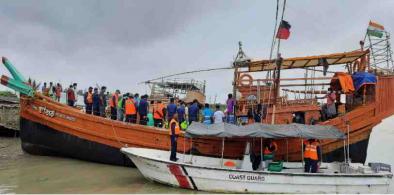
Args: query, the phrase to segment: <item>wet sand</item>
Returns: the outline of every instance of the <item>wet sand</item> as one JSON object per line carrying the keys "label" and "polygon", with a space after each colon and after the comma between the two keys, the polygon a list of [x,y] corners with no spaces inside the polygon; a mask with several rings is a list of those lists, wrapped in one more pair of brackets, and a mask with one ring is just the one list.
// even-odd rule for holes
{"label": "wet sand", "polygon": [[[144,179],[137,169],[93,163],[78,160],[59,157],[36,156],[25,153],[20,149],[20,138],[0,137],[0,193],[199,193],[194,191],[175,188],[152,182]],[[385,120],[375,128],[371,135],[368,152],[367,162],[372,162],[377,161],[391,164],[394,169],[394,116]],[[394,182],[390,186],[390,193],[394,193]]]}

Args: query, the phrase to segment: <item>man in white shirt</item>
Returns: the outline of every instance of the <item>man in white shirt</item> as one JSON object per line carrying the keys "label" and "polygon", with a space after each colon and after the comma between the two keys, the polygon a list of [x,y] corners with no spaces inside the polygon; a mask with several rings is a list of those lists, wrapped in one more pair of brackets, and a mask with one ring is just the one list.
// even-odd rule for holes
{"label": "man in white shirt", "polygon": [[225,117],[224,113],[220,110],[220,106],[218,105],[216,105],[216,111],[215,111],[213,116],[214,120],[215,125],[216,124],[223,123],[224,121],[224,117]]}

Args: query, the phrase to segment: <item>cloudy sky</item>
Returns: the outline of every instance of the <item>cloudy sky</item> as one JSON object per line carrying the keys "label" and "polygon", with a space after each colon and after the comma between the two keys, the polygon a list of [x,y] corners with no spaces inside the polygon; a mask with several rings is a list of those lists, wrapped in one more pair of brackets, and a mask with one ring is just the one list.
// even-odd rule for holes
{"label": "cloudy sky", "polygon": [[[148,88],[138,82],[168,74],[198,69],[221,67],[229,66],[237,51],[237,42],[242,40],[246,54],[253,58],[268,58],[274,23],[276,0],[236,0],[130,0],[78,0],[1,0],[0,5],[0,55],[5,56],[27,77],[29,76],[39,81],[49,81],[60,82],[66,85],[72,82],[79,82],[79,88],[83,89],[96,84],[108,86],[112,90],[118,88],[123,91],[146,93]],[[348,51],[358,48],[358,41],[363,38],[369,20],[374,20],[384,25],[389,32],[393,29],[394,13],[394,1],[386,0],[353,0],[349,1],[337,0],[324,1],[316,0],[287,1],[285,18],[292,26],[290,39],[282,43],[281,48],[284,57]],[[227,93],[231,91],[232,71],[218,71],[185,76],[207,81],[207,99],[217,96],[217,100],[224,100]],[[6,69],[2,67],[0,72],[7,74]]]}

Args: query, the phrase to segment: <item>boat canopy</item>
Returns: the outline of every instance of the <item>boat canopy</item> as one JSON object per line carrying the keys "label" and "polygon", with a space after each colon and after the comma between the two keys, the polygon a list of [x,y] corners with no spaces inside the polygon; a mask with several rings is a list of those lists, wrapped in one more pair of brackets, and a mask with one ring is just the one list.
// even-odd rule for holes
{"label": "boat canopy", "polygon": [[355,72],[352,76],[352,77],[356,90],[360,89],[363,85],[370,84],[375,85],[377,81],[376,76],[370,73],[366,72]]}
{"label": "boat canopy", "polygon": [[193,122],[188,128],[185,134],[188,137],[198,137],[207,136],[227,138],[238,137],[253,138],[257,137],[278,139],[283,138],[295,138],[318,139],[345,139],[345,134],[343,133],[337,128],[333,126],[323,125],[307,125],[294,123],[290,124],[281,124],[273,125],[258,123],[251,124],[243,126],[238,126],[233,124],[225,123],[207,125],[202,123]]}
{"label": "boat canopy", "polygon": [[[320,66],[333,65],[351,63],[369,53],[369,50],[361,51],[361,50],[340,53],[336,53],[325,55],[299,57],[289,58],[283,59],[282,66],[281,64],[281,69],[285,69],[304,68]],[[247,61],[236,63],[236,68],[248,68],[249,73],[250,72],[267,71],[276,69],[275,59],[273,60],[267,60]]]}

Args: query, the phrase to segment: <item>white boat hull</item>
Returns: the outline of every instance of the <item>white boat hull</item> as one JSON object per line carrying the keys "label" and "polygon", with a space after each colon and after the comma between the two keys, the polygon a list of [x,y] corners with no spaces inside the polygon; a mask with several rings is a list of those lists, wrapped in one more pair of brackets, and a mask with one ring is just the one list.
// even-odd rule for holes
{"label": "white boat hull", "polygon": [[[325,174],[295,173],[255,171],[246,171],[234,169],[222,168],[202,167],[180,162],[176,163],[162,159],[163,155],[168,155],[169,158],[169,152],[165,151],[161,151],[157,153],[168,153],[168,154],[157,154],[157,158],[150,158],[140,154],[143,153],[150,153],[159,151],[159,150],[126,148],[121,150],[128,155],[143,175],[147,178],[151,180],[169,185],[184,188],[198,190],[216,192],[251,193],[388,193],[389,184],[392,174]],[[179,155],[181,162],[183,156]]]}

